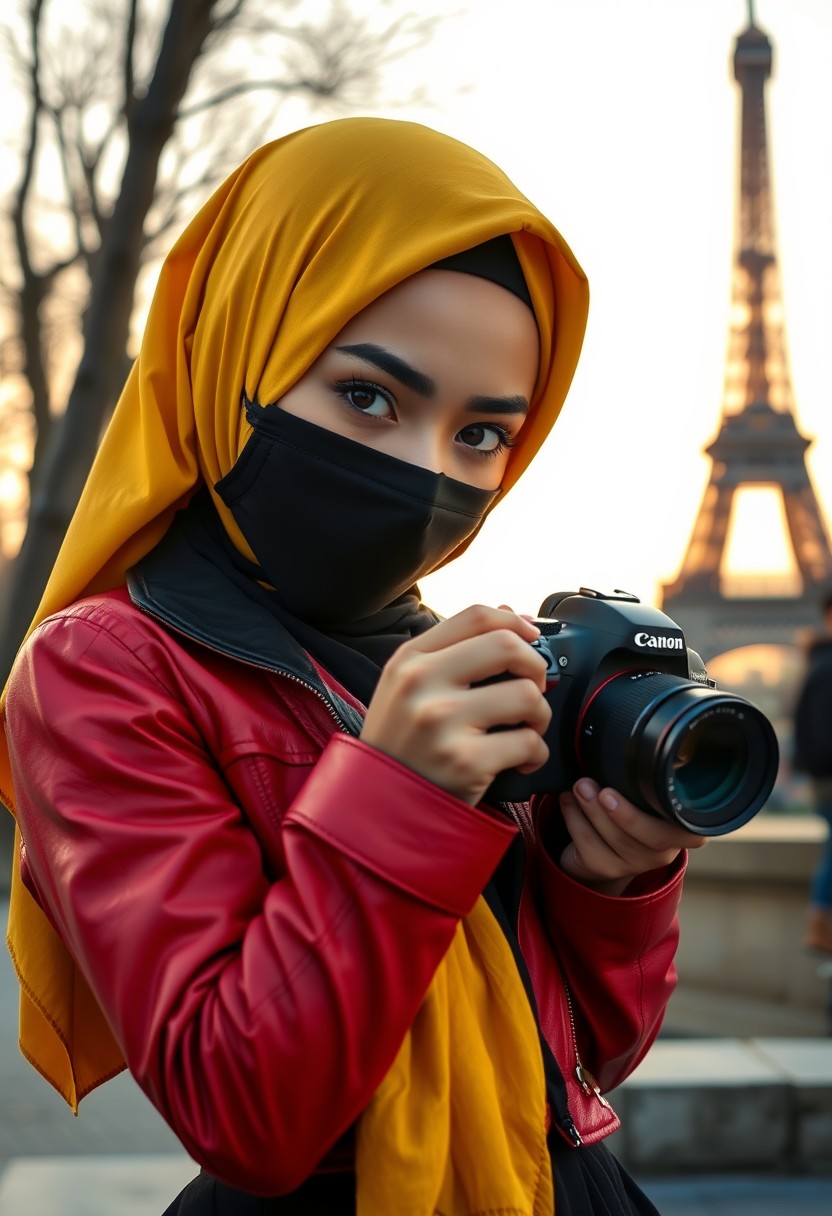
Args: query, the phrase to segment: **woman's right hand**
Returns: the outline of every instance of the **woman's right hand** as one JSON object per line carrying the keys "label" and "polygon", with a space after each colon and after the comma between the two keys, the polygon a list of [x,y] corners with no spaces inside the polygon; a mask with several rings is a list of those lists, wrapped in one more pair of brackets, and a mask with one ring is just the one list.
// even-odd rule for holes
{"label": "woman's right hand", "polygon": [[[445,620],[422,635],[403,644],[386,664],[368,709],[360,738],[469,804],[476,805],[498,773],[510,767],[530,773],[547,761],[548,749],[542,738],[552,714],[544,698],[546,662],[529,644],[539,636],[538,628],[509,609],[475,606]],[[514,679],[473,687],[481,681],[508,672]],[[492,731],[499,725],[512,729]]]}

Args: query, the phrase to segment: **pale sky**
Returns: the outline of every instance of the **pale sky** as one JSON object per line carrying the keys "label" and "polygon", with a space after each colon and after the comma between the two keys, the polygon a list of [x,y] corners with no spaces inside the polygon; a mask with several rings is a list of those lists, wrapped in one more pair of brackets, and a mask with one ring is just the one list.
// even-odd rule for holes
{"label": "pale sky", "polygon": [[[532,468],[495,514],[465,558],[422,583],[427,600],[446,613],[477,599],[535,612],[547,592],[576,586],[623,587],[654,602],[659,582],[676,575],[711,465],[700,449],[714,436],[720,417],[734,224],[739,92],[729,67],[735,36],[747,25],[747,0],[467,0],[457,14],[443,23],[429,51],[432,109],[397,110],[393,113],[426,122],[479,148],[497,162],[562,231],[589,275],[592,299],[585,350],[563,414]],[[832,120],[832,2],[828,0],[756,0],[755,17],[774,42],[775,60],[767,103],[788,348],[800,430],[816,439],[809,457],[810,470],[828,519],[832,513]],[[782,563],[784,546],[778,520],[761,507],[742,543],[747,565],[769,550]]]}

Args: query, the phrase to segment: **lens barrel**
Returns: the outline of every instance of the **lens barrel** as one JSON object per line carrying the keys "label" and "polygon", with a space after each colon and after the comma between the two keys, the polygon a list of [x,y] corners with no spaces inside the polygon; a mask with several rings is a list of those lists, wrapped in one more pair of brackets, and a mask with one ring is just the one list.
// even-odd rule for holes
{"label": "lens barrel", "polygon": [[773,789],[778,767],[778,743],[770,721],[749,701],[680,677],[657,672],[631,671],[618,674],[598,687],[583,711],[577,730],[576,746],[582,769],[602,784],[612,786],[635,803],[702,836],[724,835],[747,822],[760,810]]}

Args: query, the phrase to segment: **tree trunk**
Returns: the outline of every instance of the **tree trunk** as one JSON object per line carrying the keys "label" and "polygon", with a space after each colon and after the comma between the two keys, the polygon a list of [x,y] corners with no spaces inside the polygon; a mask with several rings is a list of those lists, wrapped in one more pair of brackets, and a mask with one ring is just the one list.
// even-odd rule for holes
{"label": "tree trunk", "polygon": [[40,310],[44,300],[47,286],[44,280],[34,275],[27,265],[23,286],[20,292],[19,318],[21,341],[24,357],[22,372],[32,396],[32,412],[35,423],[35,442],[29,478],[30,496],[34,497],[39,469],[48,446],[52,425],[49,387],[44,353],[43,332]]}
{"label": "tree trunk", "polygon": [[218,0],[171,0],[168,18],[151,84],[145,96],[133,105],[129,123],[129,145],[121,187],[99,256],[99,267],[93,286],[85,325],[84,350],[64,415],[53,429],[30,508],[27,531],[19,555],[12,564],[0,641],[0,684],[5,682],[16,652],[37,607],[96,452],[103,424],[123,382],[123,353],[126,347],[142,248],[144,222],[153,200],[161,153],[174,128],[178,108],[212,25],[212,12]]}

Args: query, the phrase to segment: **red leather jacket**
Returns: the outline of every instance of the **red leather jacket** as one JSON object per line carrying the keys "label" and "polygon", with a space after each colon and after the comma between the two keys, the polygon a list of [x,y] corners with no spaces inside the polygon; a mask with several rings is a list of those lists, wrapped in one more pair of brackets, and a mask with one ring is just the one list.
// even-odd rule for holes
{"label": "red leather jacket", "polygon": [[[367,1103],[390,1065],[456,929],[477,898],[519,828],[500,813],[470,807],[349,734],[361,720],[355,701],[305,659],[274,653],[276,622],[235,617],[207,588],[198,611],[181,578],[173,589],[140,573],[126,589],[82,601],[42,623],[21,653],[9,692],[7,717],[24,851],[24,877],[81,967],[104,1011],[134,1076],[193,1157],[211,1173],[250,1192],[278,1195],[297,1187],[314,1169],[337,1164],[338,1144]],[[534,986],[541,1026],[566,1079],[570,1114],[586,1143],[617,1128],[615,1113],[576,1078],[577,1053],[605,1091],[627,1076],[655,1038],[674,981],[675,919],[684,862],[625,898],[607,898],[572,881],[544,851],[536,824],[527,819],[526,879],[518,935]]]}

